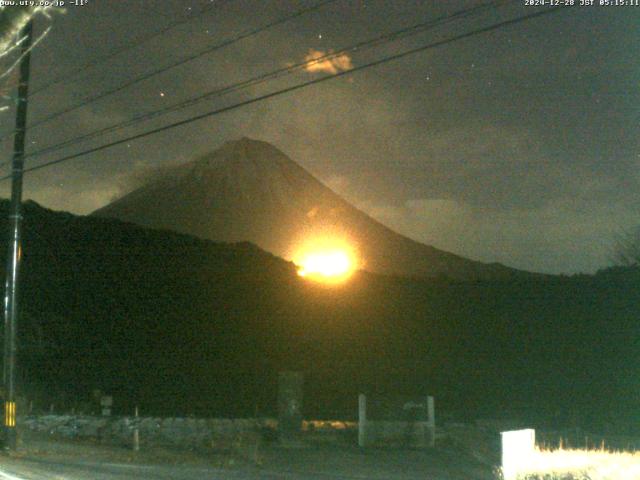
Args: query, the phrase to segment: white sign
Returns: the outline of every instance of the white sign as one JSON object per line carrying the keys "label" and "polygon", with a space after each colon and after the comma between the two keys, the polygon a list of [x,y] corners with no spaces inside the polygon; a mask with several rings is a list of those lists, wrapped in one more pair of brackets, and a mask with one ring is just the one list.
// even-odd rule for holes
{"label": "white sign", "polygon": [[532,463],[535,450],[535,430],[531,429],[526,429],[522,430],[501,432],[502,444],[502,467],[503,475],[505,480],[512,480],[516,479],[518,472],[527,469]]}

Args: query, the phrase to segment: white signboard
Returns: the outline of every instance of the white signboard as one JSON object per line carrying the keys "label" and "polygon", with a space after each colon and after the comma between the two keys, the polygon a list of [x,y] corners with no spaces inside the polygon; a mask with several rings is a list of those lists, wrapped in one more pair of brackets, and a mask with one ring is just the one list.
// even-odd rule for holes
{"label": "white signboard", "polygon": [[503,475],[505,480],[512,480],[516,478],[519,471],[526,470],[532,463],[535,450],[535,430],[531,429],[526,429],[522,430],[501,432],[502,444],[502,467]]}

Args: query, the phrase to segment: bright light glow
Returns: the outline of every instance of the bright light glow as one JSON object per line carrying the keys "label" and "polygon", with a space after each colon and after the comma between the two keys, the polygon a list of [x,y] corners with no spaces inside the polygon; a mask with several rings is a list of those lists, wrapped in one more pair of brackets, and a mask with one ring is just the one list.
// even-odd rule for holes
{"label": "bright light glow", "polygon": [[569,478],[599,480],[640,480],[640,452],[613,452],[602,449],[598,450],[569,450],[565,449],[553,450],[548,450],[536,448],[531,459],[530,465],[523,465],[514,472],[514,478]]}
{"label": "bright light glow", "polygon": [[517,475],[518,471],[528,468],[532,463],[532,458],[535,451],[535,430],[531,429],[526,429],[522,430],[501,432],[502,442],[502,465],[503,475],[505,480],[517,480]]}
{"label": "bright light glow", "polygon": [[348,274],[352,269],[351,262],[346,252],[337,250],[339,251],[315,252],[310,253],[302,260],[302,264],[298,272],[300,276],[317,275],[324,277],[339,277]]}
{"label": "bright light glow", "polygon": [[293,261],[298,267],[298,274],[302,277],[316,281],[327,283],[339,283],[349,278],[358,267],[357,257],[353,250],[346,241],[340,239],[324,238],[317,238],[304,242],[293,255]]}

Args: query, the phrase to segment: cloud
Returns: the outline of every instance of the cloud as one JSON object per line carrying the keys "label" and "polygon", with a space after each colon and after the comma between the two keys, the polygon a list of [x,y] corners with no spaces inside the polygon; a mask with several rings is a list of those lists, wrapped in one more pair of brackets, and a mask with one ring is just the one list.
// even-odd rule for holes
{"label": "cloud", "polygon": [[[86,215],[116,200],[148,180],[156,178],[165,172],[171,172],[171,166],[153,168],[141,162],[131,162],[132,171],[116,172],[105,178],[97,178],[90,167],[84,169],[78,168],[71,174],[68,170],[54,169],[45,169],[34,172],[28,176],[28,187],[24,193],[24,197],[54,210],[71,212],[80,215]],[[0,197],[10,197],[10,184],[6,183],[0,186]]]}
{"label": "cloud", "polygon": [[118,185],[112,184],[103,184],[95,186],[93,189],[81,190],[70,188],[65,184],[52,186],[42,187],[35,192],[26,196],[26,198],[31,199],[48,208],[61,211],[72,211],[77,214],[88,214],[105,205],[112,201],[119,196],[121,189]]}
{"label": "cloud", "polygon": [[184,168],[183,163],[174,162],[161,165],[151,165],[139,164],[133,172],[126,177],[126,181],[122,182],[122,186],[120,196],[141,187],[171,176],[175,176],[181,173]]}
{"label": "cloud", "polygon": [[308,54],[304,58],[305,62],[310,62],[305,66],[305,70],[310,73],[314,73],[319,72],[324,73],[335,74],[341,71],[349,70],[353,68],[352,60],[350,56],[345,53],[339,54],[334,54],[332,49],[327,52],[313,49],[310,49]]}

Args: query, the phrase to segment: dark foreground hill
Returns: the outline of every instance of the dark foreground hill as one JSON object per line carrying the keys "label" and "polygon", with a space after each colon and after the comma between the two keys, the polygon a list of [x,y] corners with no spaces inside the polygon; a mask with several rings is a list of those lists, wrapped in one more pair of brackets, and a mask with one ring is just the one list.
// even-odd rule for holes
{"label": "dark foreground hill", "polygon": [[265,142],[244,138],[238,141],[228,142],[213,153],[169,171],[94,213],[98,216],[118,219],[153,228],[168,229],[210,240],[228,242],[249,241],[283,258],[292,259],[297,248],[305,239],[328,235],[346,238],[359,251],[363,270],[377,273],[432,277],[440,275],[463,280],[528,278],[534,275],[495,263],[489,264],[475,261],[416,242],[393,231],[351,205],[275,147]]}
{"label": "dark foreground hill", "polygon": [[[285,369],[301,370],[306,374],[305,413],[311,417],[354,416],[358,391],[436,395],[440,411],[464,412],[470,416],[532,416],[562,422],[577,420],[598,424],[638,425],[640,362],[639,328],[640,276],[637,270],[613,271],[593,277],[561,278],[530,281],[457,282],[445,280],[415,280],[359,273],[344,285],[327,289],[297,277],[294,266],[249,244],[219,244],[175,233],[151,230],[111,220],[52,212],[29,202],[25,207],[24,264],[21,289],[22,315],[19,329],[21,389],[40,406],[55,404],[77,405],[89,399],[94,388],[114,395],[116,412],[131,411],[136,404],[149,414],[246,415],[274,413],[276,372]],[[0,203],[0,218],[7,218],[7,202]],[[6,252],[6,239],[0,246]]]}

